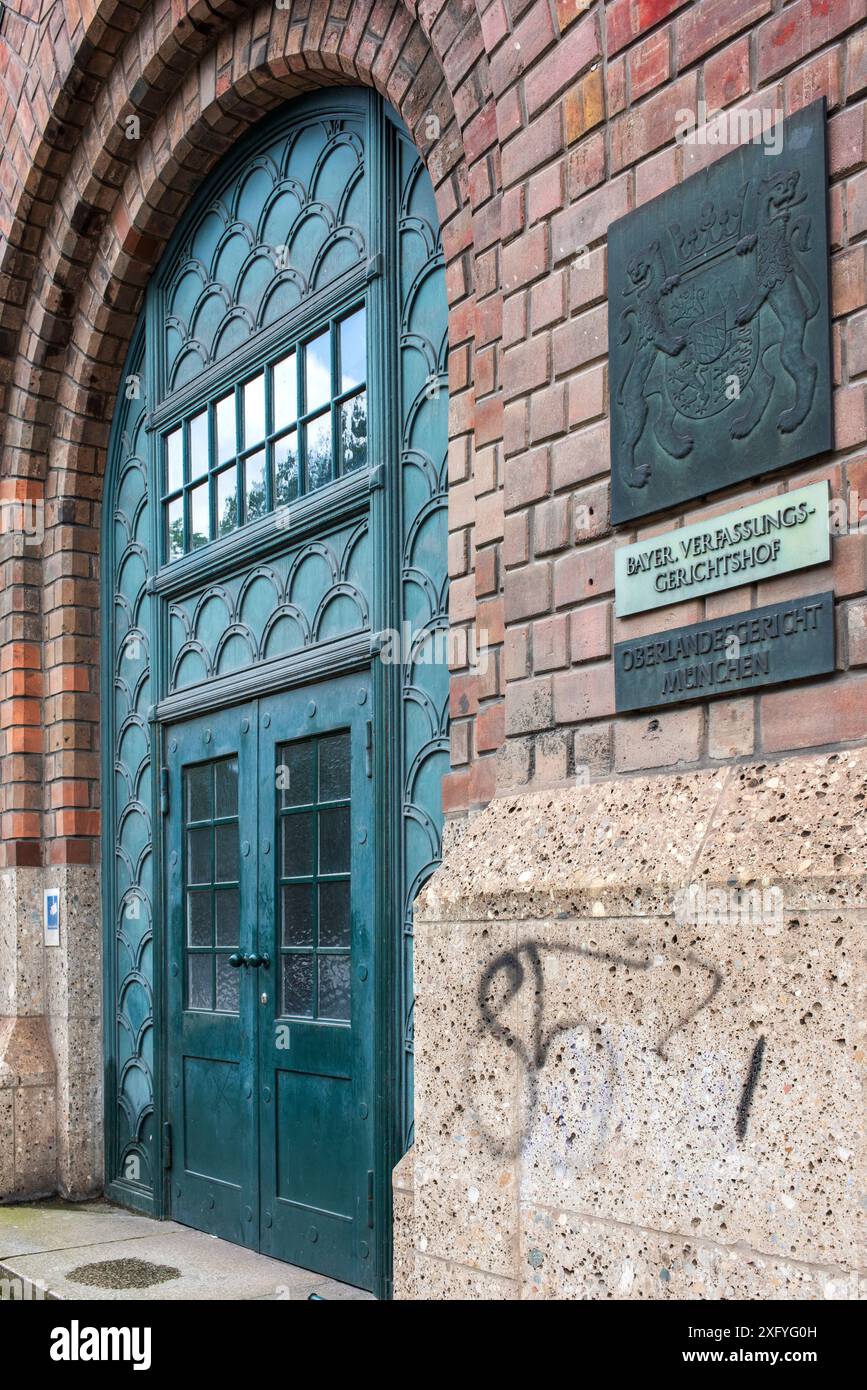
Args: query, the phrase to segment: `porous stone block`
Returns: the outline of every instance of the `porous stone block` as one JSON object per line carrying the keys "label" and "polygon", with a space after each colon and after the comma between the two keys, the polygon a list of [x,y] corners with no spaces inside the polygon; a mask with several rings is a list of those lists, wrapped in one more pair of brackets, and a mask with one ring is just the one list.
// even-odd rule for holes
{"label": "porous stone block", "polygon": [[520,1019],[509,1049],[520,1062],[521,1115],[515,1154],[521,1201],[564,1207],[646,1227],[747,1244],[773,1254],[855,1267],[859,1262],[858,1166],[861,1123],[858,1022],[851,1007],[867,937],[865,916],[818,914],[757,923],[730,921],[717,927],[681,925],[671,919],[522,923],[517,954],[519,973],[503,962],[500,985],[515,990]]}
{"label": "porous stone block", "polygon": [[46,1195],[54,1192],[56,1183],[56,1136],[55,1091],[53,1086],[21,1086],[14,1092],[14,1184],[7,1196]]}
{"label": "porous stone block", "polygon": [[67,1197],[85,1197],[101,1190],[103,1123],[101,1001],[102,983],[102,919],[99,870],[91,866],[68,865],[52,871],[52,883],[61,890],[61,947],[47,951],[46,982],[49,1028],[58,1071],[57,1121],[58,1132],[57,1165],[59,1190]]}
{"label": "porous stone block", "polygon": [[690,1236],[669,1236],[659,1232],[602,1221],[547,1207],[526,1207],[522,1210],[521,1297],[526,1299],[635,1300],[847,1300],[863,1297],[866,1287],[857,1274],[837,1267],[808,1265],[766,1255],[744,1247],[727,1247],[705,1242]]}
{"label": "porous stone block", "polygon": [[[524,1297],[836,1297],[865,1265],[863,1104],[867,832],[867,750],[664,777],[635,778],[495,801],[462,830],[416,904],[416,1139],[412,1245],[417,1276],[420,1258],[517,1282]],[[526,1263],[529,1221],[553,1261],[544,1277]],[[430,1272],[420,1297],[465,1297],[459,1282]]]}
{"label": "porous stone block", "polygon": [[414,1193],[412,1179],[413,1154],[411,1149],[392,1172],[393,1204],[393,1297],[397,1300],[413,1300],[416,1296],[415,1260],[413,1245],[414,1217]]}
{"label": "porous stone block", "polygon": [[14,1159],[15,1155],[14,1132],[14,1095],[11,1087],[0,1088],[0,1199],[14,1190]]}
{"label": "porous stone block", "polygon": [[455,856],[447,856],[415,902],[416,922],[469,921],[547,915],[553,911],[613,915],[670,909],[673,889],[684,881],[701,848],[729,772],[688,773],[677,776],[597,782],[566,789],[496,799],[468,825]]}
{"label": "porous stone block", "polygon": [[[500,1034],[485,1027],[480,1013],[488,1008],[486,980],[500,954],[515,951],[515,928],[492,922],[483,932],[467,932],[456,924],[445,924],[430,933],[422,926],[423,942],[415,941],[422,965],[416,967],[415,1027],[426,1037],[440,1039],[441,1051],[427,1050],[417,1062],[415,1073],[416,1140],[414,1158],[416,1240],[419,1248],[433,1255],[504,1275],[513,1269],[517,1229],[517,1196],[511,1154],[517,1122],[517,1058],[503,1050]],[[508,1000],[502,1013],[502,1027],[514,1030],[518,1013]]]}
{"label": "porous stone block", "polygon": [[[0,1199],[60,1191],[65,1195],[83,1197],[101,1189],[103,1132],[101,1000],[102,941],[99,869],[90,866],[60,865],[51,867],[6,869],[0,878],[0,999],[7,1016],[0,1018],[0,1092],[8,1089],[12,1113],[9,1130],[14,1137],[13,1151],[0,1162]],[[43,893],[47,887],[60,890],[60,944],[44,946]]]}
{"label": "porous stone block", "polygon": [[416,1256],[416,1297],[421,1300],[501,1301],[516,1300],[519,1296],[519,1286],[515,1280],[495,1277],[479,1270],[424,1255]]}
{"label": "porous stone block", "polygon": [[690,880],[722,884],[779,885],[791,907],[815,905],[823,909],[867,906],[867,753],[864,749],[810,758],[796,758],[731,768],[714,818],[713,829],[703,845]]}
{"label": "porous stone block", "polygon": [[42,870],[38,868],[19,867],[0,870],[0,996],[0,1005],[5,1016],[39,1015],[44,1009],[44,961],[42,911]]}

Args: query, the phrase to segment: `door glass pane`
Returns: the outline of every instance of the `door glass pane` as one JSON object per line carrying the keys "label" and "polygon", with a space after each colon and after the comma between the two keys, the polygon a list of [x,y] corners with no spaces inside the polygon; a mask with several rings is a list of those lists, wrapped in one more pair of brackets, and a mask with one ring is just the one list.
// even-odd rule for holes
{"label": "door glass pane", "polygon": [[212,880],[211,845],[213,832],[209,826],[188,831],[187,840],[187,881],[191,884],[210,884]]}
{"label": "door glass pane", "polygon": [[239,827],[237,821],[229,825],[216,825],[215,830],[215,855],[216,863],[215,882],[237,882],[239,878]]}
{"label": "door glass pane", "polygon": [[265,396],[264,373],[261,373],[245,384],[243,392],[244,412],[244,448],[249,447],[263,440],[266,432],[265,423]]}
{"label": "door glass pane", "polygon": [[247,458],[244,463],[246,520],[250,521],[264,515],[266,511],[266,487],[265,483],[266,451],[262,450]]}
{"label": "door glass pane", "polygon": [[350,865],[350,812],[348,806],[322,810],[319,815],[319,873],[339,873],[348,872]]}
{"label": "door glass pane", "polygon": [[294,423],[297,417],[297,379],[296,356],[294,351],[274,366],[272,383],[273,391],[274,429],[279,430],[290,424]]}
{"label": "door glass pane", "polygon": [[305,345],[305,412],[310,413],[331,400],[330,333],[327,329]]}
{"label": "door glass pane", "polygon": [[202,890],[187,893],[187,945],[198,947],[212,945],[211,932],[211,899],[209,891]]}
{"label": "door glass pane", "polygon": [[277,750],[278,821],[281,838],[280,889],[281,1002],[284,1013],[321,1018],[342,1024],[350,1018],[350,952],[352,933],[350,780],[351,735],[342,730],[287,744]]}
{"label": "door glass pane", "polygon": [[282,860],[282,877],[292,877],[313,874],[314,813],[294,812],[286,816],[283,821]]}
{"label": "door glass pane", "polygon": [[205,410],[191,419],[189,425],[190,463],[190,480],[194,479],[208,472],[208,412]]}
{"label": "door glass pane", "polygon": [[343,320],[340,326],[341,392],[346,392],[363,383],[366,379],[366,309],[362,308]]}
{"label": "door glass pane", "polygon": [[282,943],[284,947],[303,946],[313,946],[313,888],[309,883],[285,885],[282,890]]}
{"label": "door glass pane", "polygon": [[238,758],[231,758],[217,762],[215,770],[216,794],[216,817],[221,818],[238,815]]}
{"label": "door glass pane", "polygon": [[293,430],[274,444],[274,489],[276,505],[287,505],[298,496],[298,476],[297,431]]}
{"label": "door glass pane", "polygon": [[216,1009],[220,1012],[239,1012],[240,982],[240,970],[230,966],[226,955],[218,955],[216,961]]}
{"label": "door glass pane", "polygon": [[236,452],[235,427],[235,398],[233,393],[217,402],[216,409],[217,462],[222,463],[233,457]]}
{"label": "door glass pane", "polygon": [[319,946],[324,947],[350,947],[350,881],[346,879],[332,882],[319,883]]}
{"label": "door glass pane", "polygon": [[208,952],[201,954],[193,954],[188,957],[188,1008],[200,1010],[213,1010],[213,991],[212,954]]}
{"label": "door glass pane", "polygon": [[[187,961],[187,1008],[236,1013],[239,996],[238,971],[228,965],[228,953],[240,945],[240,889],[237,885],[240,869],[238,803],[238,757],[234,756],[184,768],[183,778],[183,805],[185,824],[185,894]],[[217,883],[234,886],[216,887]]]}
{"label": "door glass pane", "polygon": [[276,776],[278,789],[281,793],[281,803],[283,807],[312,804],[314,800],[313,787],[313,779],[316,742],[308,739],[307,741],[285,745],[279,750]]}
{"label": "door glass pane", "polygon": [[330,409],[307,424],[306,429],[307,469],[307,485],[309,490],[314,490],[330,481],[332,474],[331,415]]}
{"label": "door glass pane", "polygon": [[206,482],[190,489],[191,549],[196,549],[208,543],[210,531],[209,512],[209,492],[208,483]]}
{"label": "door glass pane", "polygon": [[348,732],[341,732],[337,734],[324,737],[319,741],[319,802],[347,798],[350,793],[350,737]]}
{"label": "door glass pane", "polygon": [[345,1020],[350,1018],[350,957],[346,955],[332,955],[320,954],[318,961],[319,986],[318,991],[318,1016],[328,1018]]}
{"label": "door glass pane", "polygon": [[313,1016],[313,955],[309,953],[290,952],[283,955],[283,988],[282,1011],[286,1015]]}
{"label": "door glass pane", "polygon": [[240,890],[236,888],[225,888],[218,890],[215,895],[216,945],[224,947],[235,947],[239,945],[240,931]]}
{"label": "door glass pane", "polygon": [[186,794],[186,818],[188,822],[210,820],[213,816],[213,804],[212,791],[213,785],[212,768],[210,764],[186,768],[185,772]]}

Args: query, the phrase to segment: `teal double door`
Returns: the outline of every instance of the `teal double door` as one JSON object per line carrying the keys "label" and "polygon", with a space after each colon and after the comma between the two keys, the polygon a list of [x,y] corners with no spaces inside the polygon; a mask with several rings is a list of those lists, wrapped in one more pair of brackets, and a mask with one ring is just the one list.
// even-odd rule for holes
{"label": "teal double door", "polygon": [[375,1284],[373,1214],[374,1168],[374,833],[370,677],[366,672],[236,706],[168,728],[165,735],[167,931],[167,1147],[171,1216],[180,1222],[303,1267],[370,1289]]}

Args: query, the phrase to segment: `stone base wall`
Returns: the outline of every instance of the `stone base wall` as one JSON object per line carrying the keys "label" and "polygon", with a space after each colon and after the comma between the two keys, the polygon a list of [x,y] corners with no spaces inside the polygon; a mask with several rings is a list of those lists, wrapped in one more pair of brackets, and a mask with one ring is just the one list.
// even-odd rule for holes
{"label": "stone base wall", "polygon": [[[0,1202],[57,1193],[70,1198],[84,1198],[101,1190],[103,1182],[102,1138],[101,921],[98,868],[87,866],[59,866],[47,868],[14,867],[0,872]],[[43,894],[46,888],[60,889],[60,945],[48,948],[43,943]]]}
{"label": "stone base wall", "polygon": [[416,1144],[395,1174],[397,1298],[806,1299],[856,1296],[865,1264],[863,1184],[864,959],[867,916],[867,752],[862,751],[651,779],[643,777],[494,802],[451,841],[442,867],[421,896],[416,909]]}
{"label": "stone base wall", "polygon": [[0,1201],[48,1195],[55,1191],[57,1182],[55,1065],[44,1017],[18,1018],[7,1016],[0,1019]]}

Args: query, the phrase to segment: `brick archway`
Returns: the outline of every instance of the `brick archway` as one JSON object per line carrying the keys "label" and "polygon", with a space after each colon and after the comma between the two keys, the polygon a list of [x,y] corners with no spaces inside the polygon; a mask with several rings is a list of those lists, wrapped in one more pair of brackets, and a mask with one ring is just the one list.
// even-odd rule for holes
{"label": "brick archway", "polygon": [[[43,569],[27,552],[7,561],[6,586],[21,617],[7,625],[4,691],[3,829],[7,864],[92,863],[98,829],[97,756],[97,549],[99,501],[114,395],[144,286],[190,194],[236,138],[273,107],[317,86],[352,82],[374,85],[400,113],[424,155],[436,192],[448,269],[452,363],[454,481],[469,479],[474,398],[492,397],[484,417],[485,445],[496,410],[493,372],[474,389],[472,360],[476,321],[472,250],[481,255],[499,206],[497,140],[478,18],[471,4],[459,33],[452,13],[422,21],[398,0],[348,13],[347,4],[298,4],[289,9],[199,3],[184,8],[171,29],[158,29],[147,6],[125,44],[114,28],[103,36],[115,56],[111,81],[99,82],[106,54],[83,35],[66,83],[53,94],[53,111],[32,154],[32,172],[3,210],[9,231],[0,331],[8,362],[1,475],[5,495],[45,499]],[[493,764],[479,779],[478,802],[493,791]],[[109,24],[116,7],[106,4],[90,25]],[[38,88],[28,106],[35,111],[50,94]],[[466,197],[483,209],[474,220]],[[482,307],[489,324],[494,303]]]}
{"label": "brick archway", "polygon": [[[491,456],[501,418],[496,371],[487,364],[481,386],[474,385],[473,352],[480,320],[486,358],[492,360],[500,316],[496,274],[477,302],[473,264],[496,240],[499,214],[497,135],[478,20],[471,5],[460,27],[453,16],[419,18],[398,0],[349,12],[347,4],[300,4],[288,10],[232,4],[176,6],[171,26],[157,24],[152,10],[140,6],[134,30],[127,37],[110,25],[130,13],[104,4],[85,33],[67,34],[70,62],[65,81],[23,90],[12,167],[31,170],[3,201],[4,245],[0,339],[5,361],[0,496],[44,503],[44,540],[15,533],[2,539],[6,606],[0,627],[3,693],[2,817],[4,865],[15,929],[8,954],[11,1005],[0,1036],[0,1070],[8,1068],[13,1122],[20,1136],[11,1178],[0,1175],[3,1193],[63,1191],[77,1196],[101,1186],[99,1019],[99,549],[101,493],[115,394],[145,287],[170,234],[199,184],[230,146],[265,113],[305,91],[333,84],[372,85],[397,109],[423,154],[434,184],[443,237],[450,308],[450,475],[459,489],[473,491],[474,430]],[[20,933],[19,922],[41,920],[41,894],[48,882],[59,888],[65,931],[60,952],[44,956],[40,933]],[[476,614],[467,534],[461,529],[466,559],[452,620],[466,626]],[[472,794],[481,803],[494,789],[494,746],[488,742]],[[499,665],[495,654],[489,704],[497,703]],[[500,488],[495,462],[484,491]],[[40,131],[30,121],[47,107]]]}

